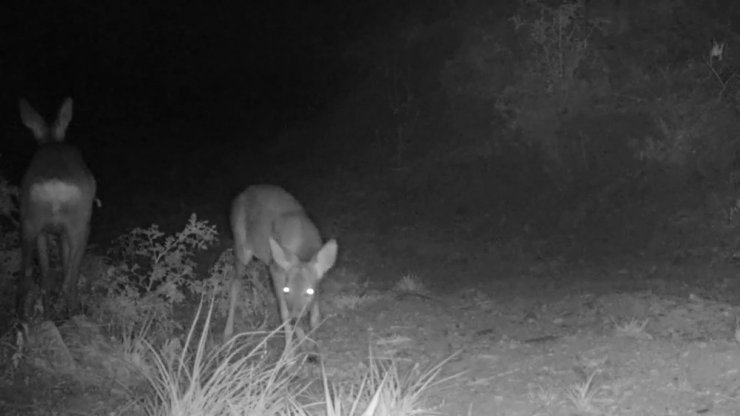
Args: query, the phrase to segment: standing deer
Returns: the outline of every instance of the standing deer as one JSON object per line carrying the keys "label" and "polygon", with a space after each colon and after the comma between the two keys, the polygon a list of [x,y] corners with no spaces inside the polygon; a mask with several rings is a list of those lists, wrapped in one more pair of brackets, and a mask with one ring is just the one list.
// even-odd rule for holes
{"label": "standing deer", "polygon": [[286,330],[286,347],[290,342],[292,335],[291,320],[296,319],[295,331],[300,339],[305,339],[305,334],[301,328],[299,320],[305,312],[309,313],[310,328],[315,330],[320,320],[318,296],[318,285],[325,274],[335,263],[338,247],[334,239],[323,244],[318,230],[298,201],[282,188],[270,185],[257,185],[249,187],[238,196],[232,204],[230,220],[234,239],[235,275],[230,288],[229,310],[224,331],[224,340],[230,339],[233,333],[235,311],[241,289],[241,280],[249,263],[255,257],[269,266],[271,276],[281,318]]}
{"label": "standing deer", "polygon": [[77,310],[77,281],[80,264],[86,248],[89,232],[92,207],[96,191],[96,182],[77,148],[65,141],[65,134],[73,113],[73,101],[68,97],[62,105],[53,124],[48,124],[23,98],[20,102],[20,113],[23,124],[31,131],[39,145],[23,178],[20,191],[20,204],[22,267],[16,301],[17,314],[24,319],[28,308],[27,299],[34,282],[33,275],[33,261],[36,254],[40,270],[42,294],[48,311],[48,298],[57,286],[50,272],[49,259],[50,240],[52,233],[59,236],[64,277],[62,289],[69,312]]}

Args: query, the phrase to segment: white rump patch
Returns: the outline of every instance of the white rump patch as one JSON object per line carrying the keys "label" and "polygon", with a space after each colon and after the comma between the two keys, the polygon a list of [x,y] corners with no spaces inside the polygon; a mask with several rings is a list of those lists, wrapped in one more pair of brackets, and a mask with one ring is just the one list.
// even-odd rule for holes
{"label": "white rump patch", "polygon": [[59,180],[50,180],[45,182],[34,184],[30,189],[30,200],[35,203],[44,203],[51,204],[54,211],[56,211],[63,205],[74,203],[82,199],[83,195],[82,190],[77,185]]}

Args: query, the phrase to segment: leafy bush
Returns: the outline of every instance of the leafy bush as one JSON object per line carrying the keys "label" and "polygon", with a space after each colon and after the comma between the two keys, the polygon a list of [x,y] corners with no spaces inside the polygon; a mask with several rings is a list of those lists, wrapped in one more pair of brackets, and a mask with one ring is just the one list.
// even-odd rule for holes
{"label": "leafy bush", "polygon": [[[17,216],[18,208],[16,203],[17,199],[18,191],[17,187],[9,184],[5,178],[0,177],[0,292],[9,296],[15,293],[14,283],[17,272],[20,268],[19,234]],[[3,299],[3,303],[7,305],[12,305],[14,300],[8,299]]]}
{"label": "leafy bush", "polygon": [[[257,261],[252,261],[247,268],[247,276],[242,276],[241,292],[236,313],[240,313],[241,321],[250,323],[252,329],[262,328],[276,314],[270,312],[278,310],[272,288],[270,278],[265,266]],[[228,310],[229,298],[229,292],[234,276],[234,259],[233,250],[229,249],[223,252],[209,272],[209,277],[193,288],[194,292],[202,296],[213,299],[216,316],[225,316]]]}
{"label": "leafy bush", "polygon": [[167,339],[180,326],[172,317],[173,306],[183,301],[187,290],[196,291],[200,284],[195,281],[195,255],[197,251],[205,250],[217,241],[217,231],[205,221],[201,221],[193,214],[183,230],[167,237],[155,224],[146,229],[137,228],[115,240],[114,247],[110,252],[111,264],[103,275],[91,282],[91,290],[83,299],[94,319],[110,326],[112,330],[119,331],[124,340],[141,337],[148,332],[157,340]]}
{"label": "leafy bush", "polygon": [[577,72],[582,68],[589,65],[597,58],[591,46],[590,39],[595,31],[603,31],[604,21],[586,17],[584,2],[575,0],[569,0],[555,6],[550,6],[539,0],[526,0],[520,13],[510,18],[517,31],[525,33],[526,38],[525,45],[528,49],[525,72],[534,76],[529,80],[536,83],[538,87],[542,87],[542,92],[549,94],[566,94],[572,83],[578,79]]}
{"label": "leafy bush", "polygon": [[572,146],[562,146],[556,132],[563,126],[564,116],[591,109],[593,99],[604,94],[608,88],[600,56],[593,47],[590,40],[594,32],[602,32],[603,21],[586,17],[583,2],[570,0],[552,7],[541,0],[528,0],[523,2],[520,13],[510,18],[517,32],[523,35],[522,44],[524,55],[519,79],[505,88],[498,98],[496,108],[507,120],[510,129],[522,133],[521,137],[528,146],[539,150],[544,157],[547,170],[553,179],[566,182],[570,180],[568,168],[571,164],[570,155],[563,150]]}
{"label": "leafy bush", "polygon": [[17,219],[18,213],[18,207],[17,203],[18,193],[18,188],[10,184],[4,177],[0,177],[0,231],[3,235],[0,239],[0,270],[17,270],[18,264],[14,264],[18,259],[18,242],[19,236],[18,232],[19,224]]}
{"label": "leafy bush", "polygon": [[18,197],[18,188],[10,184],[4,177],[0,177],[0,217],[3,221],[7,221],[13,224],[17,225],[17,221],[15,218],[18,212],[18,206],[16,202]]}
{"label": "leafy bush", "polygon": [[439,414],[436,409],[428,406],[428,399],[446,388],[463,374],[458,373],[439,379],[443,366],[457,354],[453,355],[424,370],[417,364],[402,372],[397,361],[370,357],[368,365],[359,385],[341,386],[332,385],[328,380],[324,370],[323,375],[324,395],[317,400],[325,410],[327,416],[356,415],[432,415]]}

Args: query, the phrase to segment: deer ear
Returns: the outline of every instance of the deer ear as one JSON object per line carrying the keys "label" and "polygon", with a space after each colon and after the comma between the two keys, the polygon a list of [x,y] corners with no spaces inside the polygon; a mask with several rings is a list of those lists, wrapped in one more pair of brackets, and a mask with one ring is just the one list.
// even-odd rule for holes
{"label": "deer ear", "polygon": [[284,250],[282,246],[276,241],[271,237],[269,237],[269,242],[270,246],[271,256],[273,260],[278,266],[284,270],[287,270],[297,263],[298,260],[296,255],[288,251]]}
{"label": "deer ear", "polygon": [[73,100],[68,97],[63,103],[58,113],[57,118],[53,127],[53,140],[60,141],[64,140],[66,134],[66,130],[72,118],[73,114]]}
{"label": "deer ear", "polygon": [[48,129],[45,120],[31,106],[26,99],[21,99],[19,103],[19,107],[22,123],[30,130],[37,141],[41,143],[47,139],[47,135]]}
{"label": "deer ear", "polygon": [[316,272],[316,275],[321,279],[328,270],[332,268],[336,260],[338,248],[337,242],[333,239],[330,239],[315,256],[312,262]]}

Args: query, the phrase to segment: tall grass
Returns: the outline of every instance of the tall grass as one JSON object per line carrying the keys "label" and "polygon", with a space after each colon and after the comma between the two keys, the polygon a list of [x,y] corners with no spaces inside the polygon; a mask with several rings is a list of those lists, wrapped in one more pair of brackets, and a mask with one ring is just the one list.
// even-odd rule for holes
{"label": "tall grass", "polygon": [[341,387],[331,386],[324,372],[323,383],[324,393],[321,404],[326,416],[352,416],[356,415],[369,416],[373,415],[380,416],[439,415],[434,408],[428,407],[427,400],[432,392],[438,393],[461,375],[460,373],[437,379],[443,367],[454,355],[425,370],[421,370],[418,364],[406,373],[400,372],[397,363],[391,360],[370,359],[369,368],[358,387]]}
{"label": "tall grass", "polygon": [[281,328],[267,334],[263,334],[258,343],[250,342],[255,334],[239,334],[221,346],[208,350],[207,343],[213,308],[211,304],[194,351],[190,350],[202,308],[201,303],[188,333],[184,348],[176,362],[172,363],[161,352],[151,348],[156,370],[148,379],[156,392],[147,409],[147,414],[151,416],[292,415],[301,414],[300,405],[296,399],[305,387],[292,382],[297,366],[296,346],[287,348],[277,360],[271,362],[263,355],[267,348],[267,342],[279,332]]}
{"label": "tall grass", "polygon": [[317,415],[338,416],[342,415],[383,416],[427,415],[438,414],[424,405],[430,391],[438,391],[460,374],[438,379],[442,367],[451,357],[425,371],[416,366],[407,372],[400,372],[395,361],[371,359],[367,372],[358,385],[337,386],[331,383],[323,370],[320,386],[323,391],[317,395],[309,393],[310,382],[301,381],[296,377],[305,362],[306,354],[299,353],[300,343],[286,347],[280,356],[272,359],[266,354],[268,341],[281,333],[282,327],[269,333],[257,334],[240,334],[221,346],[209,349],[207,343],[213,305],[209,309],[193,352],[189,346],[195,341],[196,329],[202,310],[202,302],[188,333],[185,346],[177,358],[168,359],[165,353],[150,346],[155,368],[148,378],[154,392],[146,407],[148,416],[222,416],[243,415],[298,416]]}

